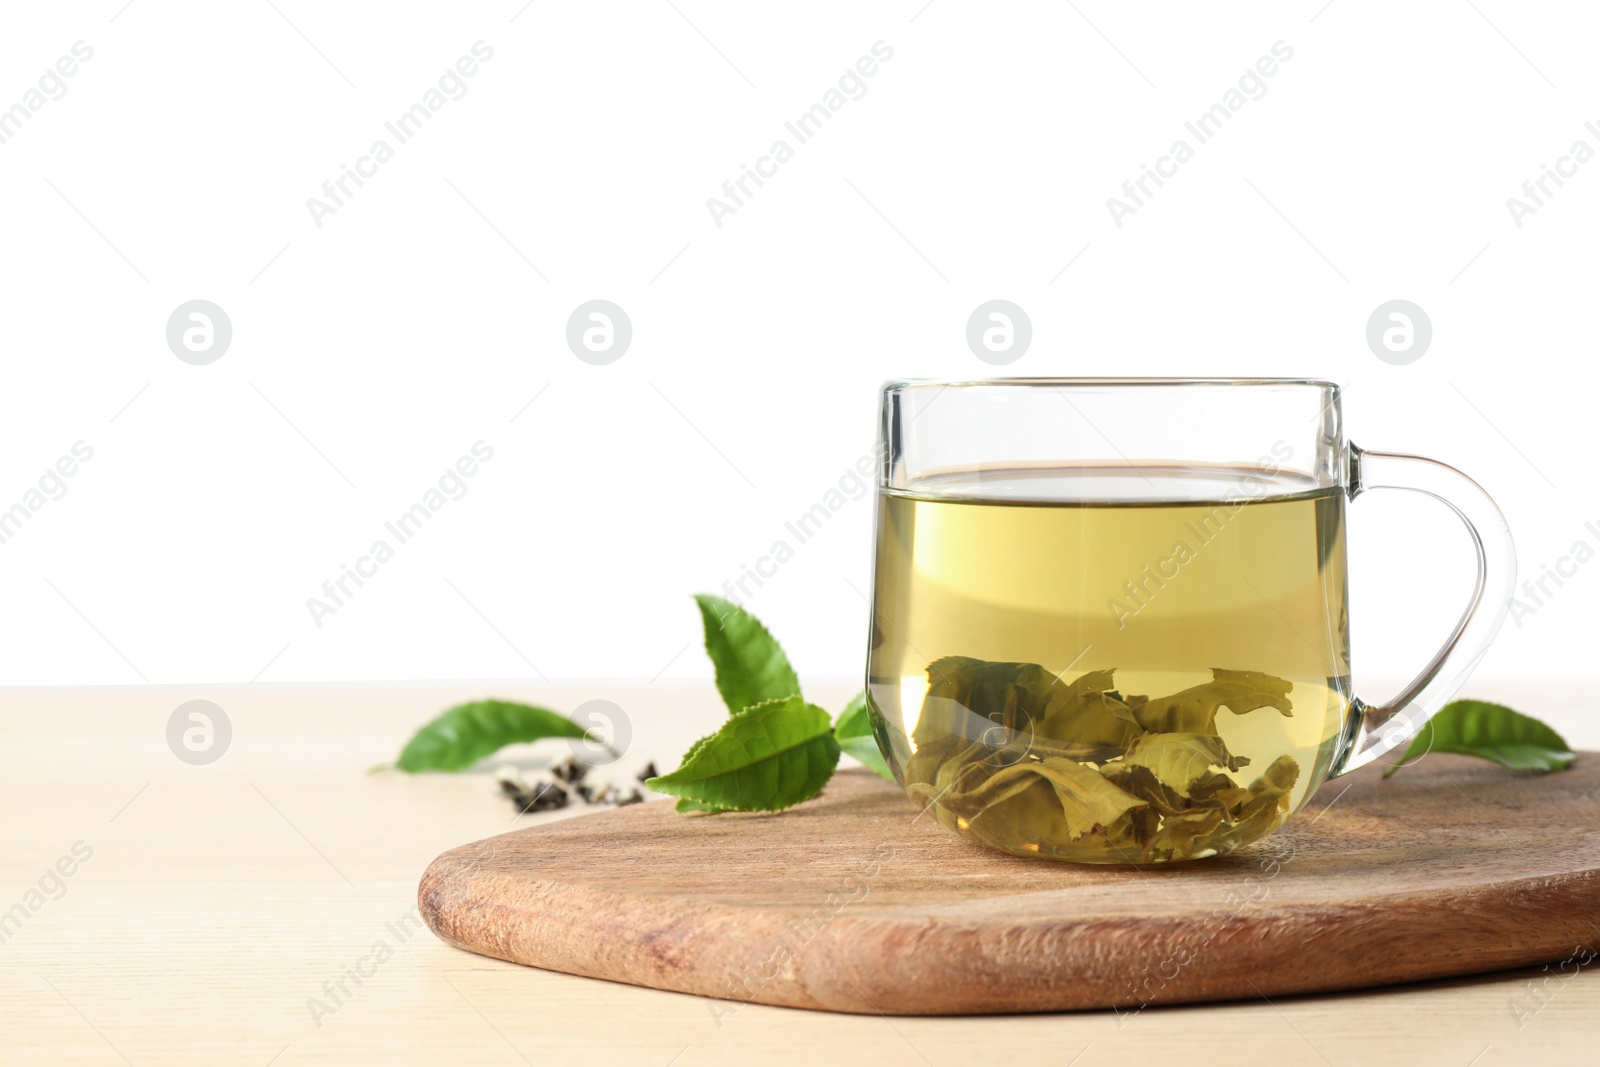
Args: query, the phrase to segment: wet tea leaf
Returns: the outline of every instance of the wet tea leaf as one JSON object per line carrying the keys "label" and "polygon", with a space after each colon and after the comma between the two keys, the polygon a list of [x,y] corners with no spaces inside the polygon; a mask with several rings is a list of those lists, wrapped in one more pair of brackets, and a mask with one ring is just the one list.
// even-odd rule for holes
{"label": "wet tea leaf", "polygon": [[1070,760],[1055,759],[1029,760],[999,768],[969,787],[963,789],[974,777],[981,777],[986,767],[982,763],[967,764],[945,780],[932,785],[914,784],[911,791],[914,798],[938,804],[949,812],[972,820],[1029,790],[1042,780],[1051,786],[1061,811],[1051,813],[1065,822],[1068,839],[1073,841],[1099,826],[1109,825],[1132,808],[1145,806],[1147,801],[1124,791],[1094,768]]}
{"label": "wet tea leaf", "polygon": [[1248,788],[1248,796],[1231,813],[1232,829],[1236,832],[1258,837],[1280,824],[1286,816],[1292,788],[1299,777],[1299,765],[1290,755],[1284,755],[1275,760]]}
{"label": "wet tea leaf", "polygon": [[1068,760],[1046,759],[1036,765],[1037,772],[1050,782],[1063,809],[1069,837],[1074,840],[1096,828],[1109,825],[1131,809],[1144,806],[1147,802],[1120,789],[1097,770]]}
{"label": "wet tea leaf", "polygon": [[1446,705],[1423,726],[1400,760],[1386,771],[1384,777],[1392,776],[1403,765],[1431,751],[1470,755],[1492,760],[1512,770],[1545,773],[1567,769],[1575,761],[1575,755],[1563,738],[1553,729],[1536,719],[1499,704],[1475,700],[1459,700]]}
{"label": "wet tea leaf", "polygon": [[[1163,817],[1178,816],[1191,809],[1195,802],[1192,795],[1193,785],[1189,794],[1166,785],[1149,768],[1122,764],[1110,764],[1103,768],[1103,773],[1124,791],[1146,801],[1153,812]],[[1200,802],[1204,806],[1222,806],[1220,801],[1205,800]],[[1246,791],[1239,788],[1238,793],[1241,798],[1246,795]]]}
{"label": "wet tea leaf", "polygon": [[1293,684],[1263,672],[1214,669],[1212,682],[1196,686],[1168,697],[1151,699],[1134,711],[1139,723],[1151,733],[1175,732],[1180,733],[1216,734],[1215,720],[1219,707],[1226,707],[1235,714],[1242,715],[1269,706],[1285,716],[1293,714],[1288,696]]}
{"label": "wet tea leaf", "polygon": [[1106,669],[1086,673],[1069,684],[1057,682],[1038,729],[1039,733],[1052,738],[1071,738],[1077,743],[1124,747],[1145,731],[1132,709],[1112,691],[1114,670]]}
{"label": "wet tea leaf", "polygon": [[1202,804],[1216,804],[1231,809],[1238,808],[1248,797],[1248,790],[1238,785],[1230,775],[1214,772],[1205,775],[1191,783],[1188,789],[1188,796],[1192,801]]}
{"label": "wet tea leaf", "polygon": [[1030,663],[986,661],[962,656],[948,656],[930,663],[927,669],[929,684],[914,736],[919,745],[954,736],[975,740],[996,726],[1009,731],[1029,730],[1042,717],[1059,680],[1042,666]]}
{"label": "wet tea leaf", "polygon": [[981,660],[952,655],[935,661],[928,666],[929,684],[914,733],[919,749],[951,736],[974,740],[993,733],[996,726],[1012,737],[1031,734],[1043,738],[1071,738],[1077,747],[1109,746],[1120,748],[1144,731],[1131,710],[1112,689],[1113,670],[1089,671],[1069,684],[1040,664]]}
{"label": "wet tea leaf", "polygon": [[405,746],[396,763],[398,769],[411,773],[429,770],[456,771],[466,769],[481,759],[508,745],[554,737],[598,740],[562,714],[540,707],[498,700],[484,700],[463,704],[449,709],[419,730]]}
{"label": "wet tea leaf", "polygon": [[815,796],[834,772],[840,752],[828,713],[796,696],[755,704],[734,714],[718,731],[694,745],[677,771],[646,781],[648,788],[692,801],[694,811],[712,810],[777,811]]}
{"label": "wet tea leaf", "polygon": [[1201,843],[1205,838],[1216,833],[1226,821],[1226,812],[1219,806],[1195,808],[1163,819],[1159,830],[1153,834],[1145,848],[1146,856],[1163,855],[1169,858],[1173,856],[1192,856],[1196,853],[1206,851],[1210,846]]}
{"label": "wet tea leaf", "polygon": [[1213,766],[1221,766],[1234,772],[1249,763],[1248,758],[1231,756],[1221,736],[1187,733],[1147,734],[1137,739],[1122,759],[1123,765],[1148,767],[1164,785],[1182,793],[1188,792],[1191,785]]}
{"label": "wet tea leaf", "polygon": [[1158,862],[1212,855],[1269,832],[1285,819],[1300,767],[1291,755],[1277,759],[1246,786],[1241,772],[1250,759],[1232,754],[1214,727],[1219,708],[1241,715],[1265,709],[1289,717],[1291,683],[1263,672],[1214,669],[1212,681],[1169,696],[1124,695],[1115,689],[1113,669],[1090,670],[1069,683],[1038,664],[985,661],[952,655],[929,664],[929,685],[917,731],[932,720],[936,724],[918,744],[905,769],[908,792],[946,826],[1012,852],[1055,854],[1102,850],[1125,862]]}
{"label": "wet tea leaf", "polygon": [[735,713],[753,705],[800,694],[800,686],[796,675],[778,642],[756,618],[728,600],[707,593],[695,596],[703,620],[705,648],[715,667],[716,686],[730,712]]}
{"label": "wet tea leaf", "polygon": [[841,750],[883,777],[892,781],[894,777],[885,760],[874,736],[864,690],[855,696],[840,713],[834,725],[834,736]]}

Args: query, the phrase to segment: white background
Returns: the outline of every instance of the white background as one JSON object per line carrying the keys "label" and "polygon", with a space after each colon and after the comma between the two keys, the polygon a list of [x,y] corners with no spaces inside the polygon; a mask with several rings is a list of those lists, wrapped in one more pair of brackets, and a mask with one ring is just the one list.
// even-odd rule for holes
{"label": "white background", "polygon": [[[1508,513],[1525,575],[1563,554],[1599,517],[1593,459],[1597,160],[1517,228],[1505,202],[1600,120],[1595,13],[1579,6],[1480,2],[1187,5],[900,3],[732,4],[709,0],[349,5],[107,1],[10,7],[0,39],[0,108],[14,104],[79,39],[94,56],[0,151],[4,390],[0,394],[0,508],[15,502],[80,438],[95,455],[0,551],[0,684],[96,684],[448,678],[663,679],[708,677],[689,594],[739,576],[872,445],[877,386],[885,377],[988,375],[964,343],[966,317],[982,300],[1009,298],[1032,316],[1033,348],[1001,373],[1040,375],[1308,375],[1346,382],[1346,420],[1357,443],[1442,457],[1478,477]],[[1471,583],[1466,538],[1441,506],[1373,495],[1351,509],[1357,678],[1396,678],[1418,667],[1447,630]],[[858,678],[864,652],[872,504],[853,502],[750,600],[808,678]],[[1519,627],[1508,624],[1480,676],[1593,677],[1597,560]],[[305,603],[480,438],[495,455],[425,529],[319,629]],[[495,53],[414,140],[318,229],[305,206],[480,39]],[[1294,58],[1120,230],[1105,204],[1282,39]],[[894,56],[739,212],[715,225],[705,205],[881,39]],[[1380,363],[1363,340],[1371,310],[1393,297],[1416,301],[1432,316],[1433,346],[1409,367]],[[568,314],[592,297],[617,301],[632,317],[633,346],[610,366],[581,363],[564,344]],[[180,363],[164,341],[167,316],[195,297],[221,304],[235,331],[229,351],[208,367]]]}

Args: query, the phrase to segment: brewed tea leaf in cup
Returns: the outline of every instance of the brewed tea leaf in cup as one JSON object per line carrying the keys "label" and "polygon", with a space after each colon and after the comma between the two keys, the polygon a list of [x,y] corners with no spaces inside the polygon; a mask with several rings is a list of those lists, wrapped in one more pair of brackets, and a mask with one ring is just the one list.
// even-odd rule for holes
{"label": "brewed tea leaf in cup", "polygon": [[1131,745],[1120,761],[1125,765],[1147,767],[1164,784],[1184,794],[1193,782],[1215,766],[1237,771],[1250,762],[1248,758],[1231,756],[1221,736],[1190,733],[1159,733],[1143,735]]}
{"label": "brewed tea leaf in cup", "polygon": [[[1255,778],[1240,774],[1251,760],[1233,754],[1214,726],[1219,707],[1244,715],[1268,709],[1290,717],[1289,683],[1262,672],[1214,669],[1212,681],[1167,697],[1122,699],[1113,689],[1113,670],[1090,670],[1068,683],[1039,664],[979,661],[968,657],[948,657],[931,664],[923,715],[935,714],[942,741],[920,745],[906,766],[909,794],[934,810],[941,823],[1008,851],[1054,853],[1070,845],[1080,857],[1100,850],[1125,862],[1159,862],[1213,854],[1265,833],[1287,817],[1289,792],[1299,777],[1298,761],[1284,754]],[[959,715],[991,725],[977,740],[961,745],[949,727],[962,724]],[[1148,726],[1192,726],[1206,729],[1145,731]],[[1005,721],[1027,724],[1018,730],[999,727]]]}
{"label": "brewed tea leaf in cup", "polygon": [[1223,706],[1240,715],[1268,707],[1274,708],[1285,716],[1291,715],[1290,694],[1292,683],[1257,671],[1236,671],[1213,668],[1214,680],[1188,689],[1168,697],[1150,699],[1135,712],[1139,722],[1149,731],[1206,734],[1216,734],[1215,720],[1218,709]]}

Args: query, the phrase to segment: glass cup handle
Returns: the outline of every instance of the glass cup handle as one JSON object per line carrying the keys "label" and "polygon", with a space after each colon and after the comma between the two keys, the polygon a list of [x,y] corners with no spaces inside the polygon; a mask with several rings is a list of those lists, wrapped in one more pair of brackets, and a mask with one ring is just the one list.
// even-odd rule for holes
{"label": "glass cup handle", "polygon": [[1476,549],[1477,581],[1470,602],[1450,636],[1422,671],[1395,697],[1382,705],[1370,705],[1355,697],[1344,738],[1330,778],[1355,770],[1409,741],[1433,715],[1450,700],[1480,662],[1507,615],[1516,581],[1516,556],[1510,531],[1501,510],[1479,484],[1452,466],[1420,456],[1363,450],[1350,444],[1350,499],[1371,488],[1405,489],[1425,493],[1447,504],[1464,523]]}

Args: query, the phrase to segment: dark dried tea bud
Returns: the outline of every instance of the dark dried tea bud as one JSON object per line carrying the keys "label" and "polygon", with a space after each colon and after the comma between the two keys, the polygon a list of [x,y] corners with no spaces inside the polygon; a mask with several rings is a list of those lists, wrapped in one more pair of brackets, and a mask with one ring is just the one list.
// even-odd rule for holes
{"label": "dark dried tea bud", "polygon": [[589,765],[575,756],[570,754],[548,767],[549,773],[559,781],[569,784],[575,784],[582,781],[591,769]]}

